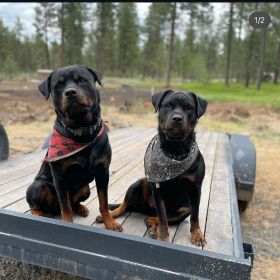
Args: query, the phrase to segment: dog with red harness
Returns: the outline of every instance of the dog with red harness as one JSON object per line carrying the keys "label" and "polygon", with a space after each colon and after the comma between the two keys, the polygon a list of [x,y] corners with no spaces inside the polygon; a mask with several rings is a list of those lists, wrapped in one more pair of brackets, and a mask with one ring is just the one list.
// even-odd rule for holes
{"label": "dog with red harness", "polygon": [[35,178],[34,182],[28,187],[26,194],[26,198],[31,210],[31,214],[40,216],[61,214],[63,220],[73,222],[73,212],[82,216],[87,216],[89,211],[86,206],[80,203],[89,198],[90,192],[89,183],[95,179],[99,202],[99,208],[106,228],[115,231],[121,231],[122,227],[113,219],[108,209],[108,195],[109,167],[111,160],[111,149],[107,133],[101,118],[100,102],[100,98],[96,83],[101,84],[101,79],[100,74],[93,70],[81,65],[74,65],[62,68],[51,73],[49,77],[39,86],[39,90],[47,99],[52,95],[55,111],[57,116],[49,143],[48,150],[39,172]]}

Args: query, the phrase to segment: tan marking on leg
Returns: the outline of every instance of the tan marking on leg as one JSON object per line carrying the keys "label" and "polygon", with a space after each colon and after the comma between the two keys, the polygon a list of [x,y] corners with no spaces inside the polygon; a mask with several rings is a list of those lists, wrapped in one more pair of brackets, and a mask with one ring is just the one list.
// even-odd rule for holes
{"label": "tan marking on leg", "polygon": [[200,228],[199,221],[195,222],[192,222],[191,220],[191,242],[197,246],[205,246],[207,243],[203,234]]}
{"label": "tan marking on leg", "polygon": [[120,206],[112,211],[110,211],[111,216],[114,218],[116,218],[122,215],[126,212],[127,206],[125,202],[123,202]]}
{"label": "tan marking on leg", "polygon": [[62,207],[64,206],[60,203],[60,205],[62,220],[64,220],[69,222],[73,222],[73,216],[72,209],[69,197],[69,193],[67,193],[67,202],[66,207]]}
{"label": "tan marking on leg", "polygon": [[106,207],[107,203],[106,202],[105,197],[103,192],[99,192],[98,195],[99,203],[99,207],[103,222],[106,228],[107,229],[115,231],[121,231],[123,230],[121,225],[113,219],[109,211],[108,207]]}
{"label": "tan marking on leg", "polygon": [[[111,211],[109,211],[109,212],[112,217],[112,218],[116,218],[122,215],[126,212],[127,207],[125,202],[121,202],[123,203],[117,208]],[[98,215],[96,218],[96,222],[101,223],[103,223],[103,220],[101,215]]]}
{"label": "tan marking on leg", "polygon": [[40,216],[44,216],[44,214],[41,210],[35,209],[30,209],[32,214],[33,215]]}

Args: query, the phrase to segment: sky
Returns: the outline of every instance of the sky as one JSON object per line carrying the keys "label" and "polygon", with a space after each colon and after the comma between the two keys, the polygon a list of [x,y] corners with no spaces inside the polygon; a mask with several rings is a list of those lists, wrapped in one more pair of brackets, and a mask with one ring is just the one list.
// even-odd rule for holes
{"label": "sky", "polygon": [[[10,29],[13,28],[16,18],[16,17],[20,17],[21,22],[23,25],[23,34],[29,36],[35,33],[35,29],[33,25],[34,11],[34,7],[39,4],[35,3],[28,3],[0,3],[0,18],[2,18],[4,25],[9,27]],[[144,20],[148,13],[148,10],[150,3],[136,3],[140,22],[142,24]],[[216,25],[221,14],[224,12],[227,7],[228,3],[212,3],[214,6],[214,11],[215,19]]]}

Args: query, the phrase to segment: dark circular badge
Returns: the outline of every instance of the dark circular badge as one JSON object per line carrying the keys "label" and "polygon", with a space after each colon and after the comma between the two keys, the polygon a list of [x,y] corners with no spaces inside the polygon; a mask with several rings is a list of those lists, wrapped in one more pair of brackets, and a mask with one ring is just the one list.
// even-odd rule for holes
{"label": "dark circular badge", "polygon": [[249,24],[255,28],[264,28],[268,27],[271,22],[271,18],[269,14],[269,13],[262,11],[253,11],[249,16]]}

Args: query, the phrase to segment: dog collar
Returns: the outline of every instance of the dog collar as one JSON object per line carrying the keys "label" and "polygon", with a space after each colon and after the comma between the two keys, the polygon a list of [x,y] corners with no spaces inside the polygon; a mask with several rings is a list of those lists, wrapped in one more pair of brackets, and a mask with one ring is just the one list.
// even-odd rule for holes
{"label": "dog collar", "polygon": [[[159,183],[173,179],[179,176],[188,170],[192,165],[196,159],[198,154],[198,147],[196,142],[193,143],[190,151],[184,159],[180,159],[182,158],[173,156],[171,157],[166,155],[163,151],[160,146],[160,141],[158,133],[151,141],[148,146],[145,154],[144,161],[144,165],[145,175],[148,182],[155,183]],[[159,184],[155,184],[158,186],[159,188]]]}
{"label": "dog collar", "polygon": [[67,126],[60,120],[59,121],[63,126],[64,128],[76,136],[91,136],[95,134],[96,133],[96,129],[99,127],[102,122],[102,120],[103,119],[99,118],[97,124],[96,124],[93,126],[81,127],[76,129],[72,129]]}
{"label": "dog collar", "polygon": [[93,141],[85,143],[82,143],[76,142],[69,138],[62,136],[54,127],[49,144],[49,145],[47,153],[45,157],[45,161],[48,162],[52,162],[57,161],[61,159],[66,158],[74,154],[75,154],[84,149],[88,146],[94,143],[104,135],[104,131],[105,131],[103,124],[102,127],[98,134],[94,139]]}

